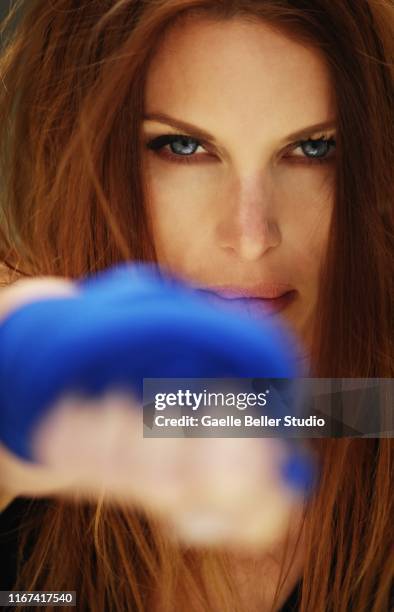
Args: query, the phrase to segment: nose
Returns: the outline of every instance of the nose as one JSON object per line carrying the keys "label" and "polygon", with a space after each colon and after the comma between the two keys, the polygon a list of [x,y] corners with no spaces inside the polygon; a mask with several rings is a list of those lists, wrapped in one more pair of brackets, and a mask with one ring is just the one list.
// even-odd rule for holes
{"label": "nose", "polygon": [[272,186],[265,182],[259,177],[245,177],[232,180],[221,207],[221,218],[217,226],[217,235],[220,247],[245,261],[252,261],[260,259],[268,250],[278,246],[281,241],[281,237],[277,220],[275,216],[275,210]]}

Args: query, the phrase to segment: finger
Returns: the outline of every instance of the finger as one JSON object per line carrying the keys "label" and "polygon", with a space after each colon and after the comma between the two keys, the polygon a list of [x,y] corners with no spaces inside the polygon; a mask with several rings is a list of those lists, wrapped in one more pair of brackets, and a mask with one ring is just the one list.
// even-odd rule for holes
{"label": "finger", "polygon": [[138,407],[131,397],[113,392],[96,399],[85,399],[74,396],[68,396],[59,401],[33,435],[32,445],[35,458],[43,465],[63,476],[73,477],[74,483],[92,490],[107,488],[108,492],[121,493],[125,496],[131,495],[130,486],[133,481],[132,477],[136,454],[136,443],[142,435]]}
{"label": "finger", "polygon": [[[191,480],[194,488],[190,488],[187,503],[175,509],[169,520],[169,524],[175,538],[190,544],[258,547],[269,545],[279,540],[287,528],[290,518],[303,507],[304,497],[301,491],[289,486],[288,482],[283,478],[283,467],[291,456],[289,448],[283,441],[276,439],[219,439],[201,441],[199,446],[193,448],[202,459],[194,463],[194,476]],[[189,454],[189,460],[196,459]]]}

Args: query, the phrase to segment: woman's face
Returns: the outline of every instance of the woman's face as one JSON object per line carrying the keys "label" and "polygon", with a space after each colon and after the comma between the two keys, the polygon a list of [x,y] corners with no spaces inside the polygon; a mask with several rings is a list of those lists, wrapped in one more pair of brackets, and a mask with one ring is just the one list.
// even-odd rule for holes
{"label": "woman's face", "polygon": [[[333,203],[333,183],[335,168],[335,112],[328,70],[317,52],[294,41],[263,23],[239,19],[216,21],[201,18],[177,23],[167,34],[152,62],[147,79],[143,128],[144,167],[148,204],[153,224],[154,238],[160,266],[197,287],[210,288],[232,298],[247,295],[267,297],[292,289],[293,293],[282,301],[259,302],[272,305],[275,315],[284,318],[308,347],[318,289],[319,271],[325,252]],[[244,303],[259,304],[255,299]]]}

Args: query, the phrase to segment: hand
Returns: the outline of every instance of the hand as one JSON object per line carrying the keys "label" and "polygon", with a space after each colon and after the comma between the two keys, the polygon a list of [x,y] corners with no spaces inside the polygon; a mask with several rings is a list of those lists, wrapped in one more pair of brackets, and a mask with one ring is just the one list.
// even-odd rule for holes
{"label": "hand", "polygon": [[69,396],[59,403],[35,434],[34,447],[39,461],[47,466],[62,485],[62,494],[83,499],[91,499],[103,496],[117,503],[123,503],[149,514],[159,522],[170,536],[186,545],[218,545],[232,548],[259,549],[270,546],[285,534],[290,518],[294,520],[301,514],[306,491],[284,477],[282,467],[292,458],[288,447],[280,439],[230,438],[142,438],[142,413],[139,406],[127,396],[109,392],[99,401],[78,401]]}
{"label": "hand", "polygon": [[[50,278],[21,281],[3,292],[1,304],[7,325],[3,330],[3,381],[0,374],[0,435],[9,447],[0,449],[0,457],[8,475],[8,486],[26,494],[44,495],[55,492],[79,497],[107,495],[114,500],[134,504],[164,521],[175,535],[186,541],[256,543],[275,540],[293,511],[301,508],[302,491],[285,483],[281,473],[283,462],[295,459],[281,440],[226,439],[142,439],[142,418],[137,395],[113,393],[110,382],[121,375],[134,382],[134,391],[139,388],[141,377],[153,371],[160,377],[207,376],[257,376],[258,372],[248,373],[258,362],[261,376],[288,376],[292,374],[289,351],[283,351],[283,339],[270,326],[260,329],[230,315],[215,312],[175,288],[165,287],[142,270],[131,281],[125,268],[117,274],[106,273],[100,280],[87,281],[87,288],[61,279]],[[194,349],[192,362],[179,374],[179,359],[172,362],[175,346],[178,354],[189,354],[191,341]],[[96,392],[93,399],[70,392],[76,383]],[[165,344],[160,346],[161,361],[155,360],[158,335]],[[170,346],[171,359],[164,358],[162,347]],[[6,318],[20,307],[19,317]],[[7,350],[13,357],[11,370],[7,358]],[[207,345],[211,360],[205,359]],[[35,308],[31,307],[32,301],[40,301]]]}

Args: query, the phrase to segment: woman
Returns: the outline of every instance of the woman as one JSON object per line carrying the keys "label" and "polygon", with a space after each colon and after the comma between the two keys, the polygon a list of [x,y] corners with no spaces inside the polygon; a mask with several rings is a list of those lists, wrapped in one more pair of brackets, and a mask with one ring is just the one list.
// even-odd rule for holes
{"label": "woman", "polygon": [[[275,1],[164,0],[157,2],[81,2],[76,6],[69,0],[46,2],[27,3],[16,36],[3,53],[0,117],[3,144],[2,259],[12,271],[9,283],[19,275],[80,277],[126,259],[152,260],[200,287],[234,286],[241,291],[260,282],[287,283],[295,293],[281,314],[303,341],[313,377],[393,377],[392,311],[392,180],[393,140],[391,116],[392,88],[392,6],[385,2],[351,0]],[[146,516],[108,506],[35,502],[36,539],[19,575],[18,589],[78,589],[81,609],[151,610],[156,600],[160,610],[277,610],[301,578],[299,610],[388,610],[392,575],[392,444],[390,440],[314,440],[321,461],[321,484],[306,508],[305,519],[293,523],[292,556],[280,549],[281,566],[241,562],[221,550],[171,548],[163,534]],[[35,286],[38,295],[73,290],[61,280]],[[17,297],[8,293],[8,308],[35,293],[31,284]],[[91,539],[82,535],[94,524]]]}

